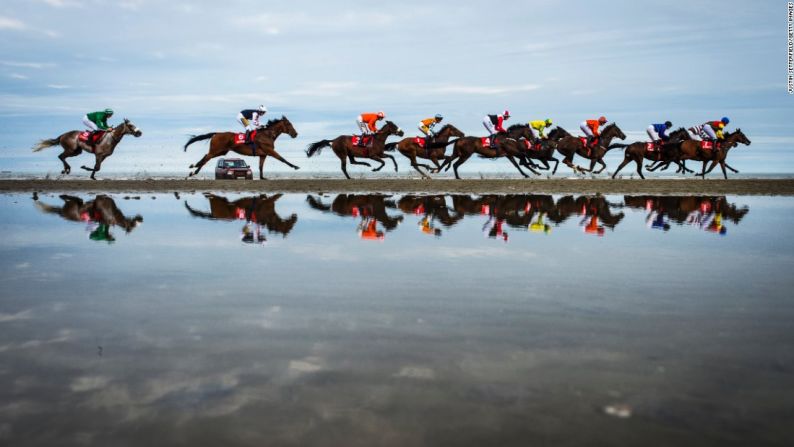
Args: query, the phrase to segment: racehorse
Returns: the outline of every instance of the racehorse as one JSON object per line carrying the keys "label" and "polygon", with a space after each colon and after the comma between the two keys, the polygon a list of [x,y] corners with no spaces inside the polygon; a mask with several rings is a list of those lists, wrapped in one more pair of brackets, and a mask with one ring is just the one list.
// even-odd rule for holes
{"label": "racehorse", "polygon": [[380,166],[372,169],[374,173],[383,168],[385,164],[383,157],[389,158],[394,162],[395,172],[398,170],[396,161],[393,156],[384,153],[385,140],[391,135],[403,136],[404,132],[395,124],[391,121],[387,121],[384,126],[371,136],[372,140],[371,146],[367,146],[363,147],[353,144],[351,135],[342,135],[332,140],[323,140],[310,144],[306,150],[307,157],[311,157],[320,153],[322,148],[327,146],[331,147],[334,152],[340,160],[341,164],[341,168],[347,179],[351,178],[346,169],[346,160],[349,159],[350,163],[354,165],[364,165],[370,168],[370,164],[364,162],[356,161],[354,157],[362,157],[371,159],[380,162]]}
{"label": "racehorse", "polygon": [[[515,158],[523,159],[523,155],[525,151],[524,143],[519,141],[522,138],[527,139],[531,138],[531,132],[528,124],[517,124],[508,128],[506,133],[501,132],[490,137],[496,141],[496,148],[484,146],[482,138],[469,136],[455,139],[452,155],[446,157],[440,168],[447,170],[452,166],[454,168],[455,178],[460,179],[458,168],[476,152],[480,157],[490,159],[506,157],[524,177],[529,177],[520,167]],[[526,163],[525,167],[537,175],[541,175]]]}
{"label": "racehorse", "polygon": [[327,213],[332,213],[341,216],[347,217],[349,216],[364,219],[373,219],[382,224],[387,231],[395,230],[405,217],[399,215],[395,216],[390,215],[387,210],[396,208],[396,205],[391,196],[380,194],[338,194],[334,199],[330,205],[325,204],[320,196],[307,195],[306,199],[307,203],[311,208]]}
{"label": "racehorse", "polygon": [[64,202],[63,206],[59,207],[41,202],[34,194],[34,201],[37,208],[44,213],[58,215],[65,220],[76,222],[84,222],[89,221],[94,222],[104,227],[104,233],[101,228],[94,232],[104,237],[96,237],[96,240],[103,240],[111,242],[115,239],[109,231],[110,227],[117,226],[129,233],[144,221],[140,214],[128,218],[118,207],[113,198],[105,195],[98,195],[92,200],[86,202],[79,197],[67,195],[59,195],[60,199]]}
{"label": "racehorse", "polygon": [[[710,149],[704,149],[701,144],[701,141],[691,139],[680,143],[680,151],[677,159],[684,166],[684,161],[689,159],[703,162],[702,172],[695,175],[704,177],[713,170],[716,165],[720,164],[725,180],[727,176],[726,168],[738,174],[738,170],[731,167],[725,162],[729,149],[741,143],[747,145],[751,144],[750,140],[744,135],[741,129],[737,129],[734,133],[725,132],[723,140],[717,143]],[[671,162],[669,161],[649,169],[649,171],[655,170],[659,168],[666,169]],[[707,171],[706,166],[709,161],[713,162]]]}
{"label": "racehorse", "polygon": [[[603,171],[607,167],[602,158],[610,148],[611,141],[616,137],[622,140],[626,138],[621,129],[615,123],[611,123],[604,128],[595,146],[585,147],[579,137],[574,137],[560,127],[556,127],[549,135],[550,139],[557,140],[557,151],[564,155],[563,163],[570,167],[575,172],[590,172],[597,174]],[[590,160],[590,165],[589,169],[585,169],[573,163],[573,157],[577,154]],[[603,167],[597,171],[593,171],[596,161]]]}
{"label": "racehorse", "polygon": [[37,152],[49,147],[60,145],[64,150],[58,157],[62,162],[64,168],[60,174],[69,174],[71,170],[70,165],[66,162],[66,158],[78,155],[84,151],[95,154],[95,164],[93,169],[82,165],[81,168],[91,172],[90,178],[96,180],[95,173],[99,171],[103,160],[113,154],[115,148],[125,135],[129,134],[139,138],[143,133],[131,122],[125,118],[121,124],[104,133],[98,142],[93,144],[83,141],[78,138],[82,131],[76,130],[67,132],[56,138],[50,139],[42,140],[33,147],[33,151]]}
{"label": "racehorse", "polygon": [[672,161],[677,163],[681,168],[686,169],[677,159],[680,151],[680,143],[690,138],[686,129],[682,127],[673,132],[669,136],[669,141],[665,142],[661,145],[657,144],[655,151],[648,151],[648,142],[637,142],[630,144],[617,143],[610,146],[610,148],[616,148],[625,147],[624,159],[612,176],[613,180],[623,167],[631,161],[635,161],[637,165],[636,169],[639,176],[643,179],[645,178],[642,172],[642,166],[643,159],[655,161]]}
{"label": "racehorse", "polygon": [[236,144],[236,132],[214,132],[191,137],[184,146],[185,152],[188,146],[198,141],[210,139],[210,145],[208,153],[196,163],[190,165],[190,169],[196,168],[187,177],[195,176],[207,162],[213,158],[224,155],[231,151],[244,155],[259,156],[259,167],[260,179],[265,179],[263,175],[263,169],[266,157],[270,155],[296,170],[300,168],[287,161],[276,151],[274,145],[275,141],[283,132],[295,139],[298,134],[291,123],[285,116],[271,120],[265,125],[257,129],[252,143]]}
{"label": "racehorse", "polygon": [[530,146],[525,149],[522,164],[527,167],[531,163],[530,159],[538,160],[544,165],[542,166],[532,163],[533,167],[540,169],[546,170],[550,169],[549,161],[554,161],[555,164],[551,174],[555,174],[559,164],[559,160],[553,156],[557,146],[557,141],[550,138],[540,139],[533,138],[525,140]]}
{"label": "racehorse", "polygon": [[[421,174],[423,178],[430,178],[427,174],[422,171],[420,167],[427,169],[432,173],[440,172],[441,167],[438,162],[438,158],[444,158],[445,154],[446,146],[457,140],[449,141],[450,137],[460,138],[465,134],[450,124],[448,124],[441,128],[433,139],[431,143],[423,148],[415,140],[422,137],[409,137],[397,142],[387,143],[384,148],[385,151],[391,151],[395,149],[411,160],[411,166]],[[419,164],[416,160],[417,157],[429,159],[434,163],[435,168],[425,164]]]}

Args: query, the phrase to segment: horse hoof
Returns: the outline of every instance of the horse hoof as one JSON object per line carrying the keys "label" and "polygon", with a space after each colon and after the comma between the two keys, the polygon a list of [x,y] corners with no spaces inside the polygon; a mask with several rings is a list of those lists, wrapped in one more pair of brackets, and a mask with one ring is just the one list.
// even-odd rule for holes
{"label": "horse hoof", "polygon": [[294,166],[293,168],[294,170],[298,170],[301,168],[297,166]]}

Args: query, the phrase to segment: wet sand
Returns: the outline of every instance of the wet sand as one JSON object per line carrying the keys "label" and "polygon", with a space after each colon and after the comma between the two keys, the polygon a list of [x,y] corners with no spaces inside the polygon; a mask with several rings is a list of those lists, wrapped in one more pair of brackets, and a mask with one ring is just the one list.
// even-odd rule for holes
{"label": "wet sand", "polygon": [[622,179],[618,180],[600,179],[554,179],[532,180],[502,179],[477,179],[455,180],[444,179],[424,180],[400,179],[285,179],[245,181],[211,180],[196,179],[192,180],[156,179],[130,180],[27,180],[0,180],[0,192],[48,191],[53,192],[79,191],[117,192],[223,191],[234,192],[389,192],[412,193],[464,193],[471,194],[494,193],[525,193],[632,194],[677,194],[794,195],[794,179],[735,179],[728,180],[706,179]]}

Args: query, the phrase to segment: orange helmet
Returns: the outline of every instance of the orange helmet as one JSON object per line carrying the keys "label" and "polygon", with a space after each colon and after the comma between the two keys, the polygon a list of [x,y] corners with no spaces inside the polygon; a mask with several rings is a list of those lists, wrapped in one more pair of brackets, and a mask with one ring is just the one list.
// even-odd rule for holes
{"label": "orange helmet", "polygon": [[378,113],[377,111],[377,117],[381,119],[385,117],[385,113],[383,111],[379,111]]}
{"label": "orange helmet", "polygon": [[607,121],[606,117],[602,116],[598,119],[598,120],[600,124],[605,124]]}

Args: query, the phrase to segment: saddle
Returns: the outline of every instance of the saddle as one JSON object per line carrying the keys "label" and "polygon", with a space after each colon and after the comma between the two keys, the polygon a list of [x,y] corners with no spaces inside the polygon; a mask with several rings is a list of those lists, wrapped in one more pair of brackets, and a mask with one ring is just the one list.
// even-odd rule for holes
{"label": "saddle", "polygon": [[420,148],[425,150],[425,156],[430,157],[431,147],[430,138],[428,137],[414,137],[413,142],[419,146]]}
{"label": "saddle", "polygon": [[500,151],[500,148],[498,143],[496,137],[481,137],[481,141],[483,148],[487,148],[494,149],[497,153],[497,155]]}
{"label": "saddle", "polygon": [[537,141],[534,145],[528,140],[524,140],[524,143],[527,149],[527,150],[534,151],[538,151],[542,150],[541,143]]}
{"label": "saddle", "polygon": [[236,133],[234,137],[234,144],[240,145],[254,142],[257,132],[258,131],[254,130],[249,133]]}
{"label": "saddle", "polygon": [[592,153],[592,149],[596,147],[599,143],[600,139],[599,137],[594,137],[591,144],[588,147],[587,142],[587,138],[585,137],[579,137],[580,140],[582,144],[587,150],[587,154],[588,158]]}
{"label": "saddle", "polygon": [[365,147],[371,148],[373,144],[374,139],[372,135],[364,135],[360,136],[354,135],[351,137],[351,141],[354,146]]}
{"label": "saddle", "polygon": [[106,132],[105,130],[95,131],[96,132],[87,131],[81,132],[78,136],[78,140],[82,142],[87,143],[91,145],[94,145],[100,141]]}
{"label": "saddle", "polygon": [[706,151],[710,151],[714,149],[719,149],[720,147],[720,142],[718,141],[702,140],[700,143],[700,148]]}

